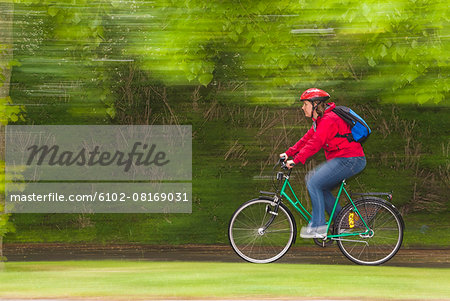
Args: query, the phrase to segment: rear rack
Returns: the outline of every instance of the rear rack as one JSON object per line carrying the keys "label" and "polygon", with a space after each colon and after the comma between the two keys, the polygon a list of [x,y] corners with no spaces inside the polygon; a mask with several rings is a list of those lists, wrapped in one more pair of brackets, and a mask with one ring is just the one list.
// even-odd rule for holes
{"label": "rear rack", "polygon": [[386,196],[389,200],[390,202],[392,199],[392,192],[377,192],[359,193],[354,193],[350,192],[350,195],[353,196]]}
{"label": "rear rack", "polygon": [[276,195],[276,193],[272,192],[262,191],[258,191],[262,194],[271,195]]}

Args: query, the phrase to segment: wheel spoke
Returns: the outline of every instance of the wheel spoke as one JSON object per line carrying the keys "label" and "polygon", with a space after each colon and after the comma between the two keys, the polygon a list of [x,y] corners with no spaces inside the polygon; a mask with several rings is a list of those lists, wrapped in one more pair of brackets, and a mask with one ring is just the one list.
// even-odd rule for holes
{"label": "wheel spoke", "polygon": [[267,233],[289,233],[291,232],[290,229],[281,229],[279,230],[272,230],[264,231]]}

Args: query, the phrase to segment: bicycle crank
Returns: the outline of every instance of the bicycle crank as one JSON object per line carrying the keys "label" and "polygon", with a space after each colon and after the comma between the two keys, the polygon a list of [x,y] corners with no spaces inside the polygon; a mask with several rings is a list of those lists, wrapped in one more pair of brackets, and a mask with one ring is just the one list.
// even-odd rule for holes
{"label": "bicycle crank", "polygon": [[315,244],[323,248],[324,248],[333,244],[333,240],[331,239],[327,239],[315,238],[313,239]]}

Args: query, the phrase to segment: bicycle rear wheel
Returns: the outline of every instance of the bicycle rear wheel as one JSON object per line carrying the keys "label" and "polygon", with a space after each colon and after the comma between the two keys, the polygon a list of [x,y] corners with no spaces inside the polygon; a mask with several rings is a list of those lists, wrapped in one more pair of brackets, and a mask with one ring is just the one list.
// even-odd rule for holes
{"label": "bicycle rear wheel", "polygon": [[[255,263],[269,263],[277,260],[283,256],[289,249],[295,240],[297,230],[294,218],[287,207],[281,203],[276,214],[271,213],[275,209],[275,204],[271,198],[263,199],[261,198],[248,201],[238,208],[230,220],[228,233],[231,246],[238,255],[245,260]],[[272,218],[272,222],[268,224]]]}
{"label": "bicycle rear wheel", "polygon": [[362,220],[355,211],[353,205],[349,204],[343,208],[338,217],[335,224],[335,234],[344,234],[345,236],[337,238],[337,244],[344,255],[353,262],[364,265],[379,265],[391,259],[397,252],[400,248],[402,243],[404,225],[402,217],[396,208],[391,204],[382,199],[371,197],[372,198],[356,201],[354,204],[371,231],[368,231]]}

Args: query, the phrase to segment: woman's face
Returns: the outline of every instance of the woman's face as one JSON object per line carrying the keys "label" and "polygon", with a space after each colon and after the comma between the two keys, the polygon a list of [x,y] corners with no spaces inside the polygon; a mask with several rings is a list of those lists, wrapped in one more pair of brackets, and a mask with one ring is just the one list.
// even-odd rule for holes
{"label": "woman's face", "polygon": [[311,113],[312,111],[312,103],[309,101],[303,101],[302,109],[306,117],[312,117]]}

